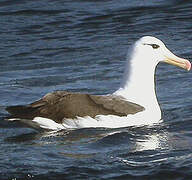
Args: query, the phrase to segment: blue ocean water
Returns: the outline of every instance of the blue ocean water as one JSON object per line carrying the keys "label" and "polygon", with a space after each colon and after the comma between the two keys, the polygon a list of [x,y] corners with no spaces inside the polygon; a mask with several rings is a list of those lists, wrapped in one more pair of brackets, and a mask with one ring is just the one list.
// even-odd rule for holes
{"label": "blue ocean water", "polygon": [[169,49],[179,56],[192,60],[191,50],[192,44],[192,5],[191,1],[171,0],[149,1],[111,0],[79,0],[75,1],[69,0],[59,1],[43,0],[39,1],[23,0],[18,1],[2,0],[0,4],[0,137],[0,179],[4,180],[11,179],[51,179],[134,179],[179,179],[191,179],[192,165],[192,113],[191,72],[186,72],[175,67],[163,64],[159,65],[156,72],[157,86],[157,94],[163,113],[164,123],[155,126],[133,127],[117,129],[92,128],[69,131],[63,131],[56,133],[40,133],[28,128],[20,127],[16,124],[7,122],[3,120],[7,114],[5,107],[11,105],[26,104],[38,99],[49,92],[57,90],[65,90],[97,94],[111,93],[117,88],[121,79],[128,46],[143,35],[151,35],[159,38],[165,42]]}

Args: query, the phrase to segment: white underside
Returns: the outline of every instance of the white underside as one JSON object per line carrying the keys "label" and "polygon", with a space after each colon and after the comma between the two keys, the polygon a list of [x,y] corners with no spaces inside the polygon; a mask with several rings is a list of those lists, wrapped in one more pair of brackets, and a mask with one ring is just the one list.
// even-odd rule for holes
{"label": "white underside", "polygon": [[94,118],[89,117],[79,117],[76,119],[68,119],[64,121],[63,126],[65,126],[67,128],[82,128],[97,127],[116,128],[132,126],[139,126],[148,125],[152,124],[157,123],[160,121],[160,117],[154,116],[148,112],[146,111],[142,111],[144,112],[140,112],[133,115],[129,115],[121,117],[113,115],[98,115]]}

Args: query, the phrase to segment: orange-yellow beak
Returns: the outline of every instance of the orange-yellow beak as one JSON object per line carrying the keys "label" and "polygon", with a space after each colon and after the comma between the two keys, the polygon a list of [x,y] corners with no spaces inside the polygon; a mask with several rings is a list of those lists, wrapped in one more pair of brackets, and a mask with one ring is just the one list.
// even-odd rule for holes
{"label": "orange-yellow beak", "polygon": [[164,53],[163,53],[165,58],[164,61],[165,62],[169,64],[170,64],[180,67],[189,71],[191,68],[191,63],[187,60],[179,57],[175,55],[166,48]]}

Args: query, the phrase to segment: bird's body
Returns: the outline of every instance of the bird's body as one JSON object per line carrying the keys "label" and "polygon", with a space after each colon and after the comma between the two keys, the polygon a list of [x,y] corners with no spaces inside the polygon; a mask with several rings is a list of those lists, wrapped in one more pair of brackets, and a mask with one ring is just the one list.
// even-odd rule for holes
{"label": "bird's body", "polygon": [[119,88],[113,94],[100,96],[86,94],[74,93],[63,91],[58,91],[48,94],[41,99],[35,102],[25,106],[13,106],[7,107],[7,110],[11,115],[8,120],[18,120],[36,129],[58,130],[62,129],[73,128],[96,127],[100,127],[115,128],[138,125],[143,125],[157,123],[161,121],[161,111],[156,96],[154,75],[157,64],[161,61],[176,65],[188,70],[191,68],[190,62],[184,59],[178,57],[171,53],[165,46],[163,42],[153,37],[147,36],[140,39],[129,48],[125,69],[122,81]]}

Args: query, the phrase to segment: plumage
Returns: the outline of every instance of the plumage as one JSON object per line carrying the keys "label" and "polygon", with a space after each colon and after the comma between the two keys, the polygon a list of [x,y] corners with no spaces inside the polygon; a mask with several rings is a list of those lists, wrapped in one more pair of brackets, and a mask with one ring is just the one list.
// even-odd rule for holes
{"label": "plumage", "polygon": [[64,91],[58,91],[46,94],[43,98],[28,105],[20,106],[10,106],[5,109],[11,114],[8,118],[9,121],[17,120],[26,124],[36,129],[57,130],[69,128],[99,127],[116,128],[130,126],[152,124],[161,122],[161,111],[156,97],[154,77],[157,64],[161,62],[165,62],[180,67],[189,71],[191,68],[191,64],[188,60],[178,57],[168,50],[164,43],[155,37],[145,36],[136,41],[128,50],[128,54],[123,77],[119,88],[113,93],[109,95],[95,95],[75,93]]}

